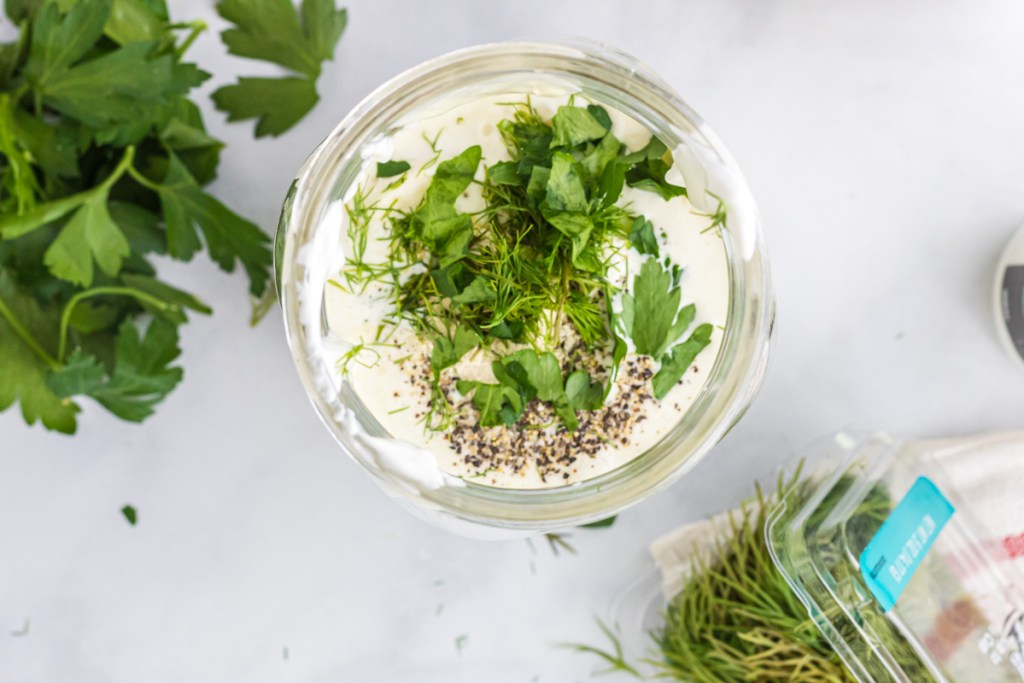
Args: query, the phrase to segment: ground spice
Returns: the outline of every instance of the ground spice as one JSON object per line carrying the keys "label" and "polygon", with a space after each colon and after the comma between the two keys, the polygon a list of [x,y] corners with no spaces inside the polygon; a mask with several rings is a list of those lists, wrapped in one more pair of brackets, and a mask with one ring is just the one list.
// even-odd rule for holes
{"label": "ground spice", "polygon": [[[650,389],[654,372],[652,360],[644,356],[628,358],[622,363],[614,394],[606,405],[596,411],[578,411],[579,427],[571,432],[566,430],[549,403],[535,400],[528,404],[518,422],[511,426],[481,427],[479,413],[470,399],[457,393],[452,378],[443,377],[439,385],[454,408],[454,423],[441,435],[450,442],[461,461],[452,462],[453,467],[464,465],[472,469],[467,478],[487,479],[489,474],[501,471],[524,475],[534,469],[544,482],[566,480],[576,473],[577,462],[582,458],[595,458],[604,448],[628,446],[635,427],[646,419],[645,405],[655,400]],[[429,401],[433,376],[428,356],[424,355],[407,359],[411,382],[426,406]]]}

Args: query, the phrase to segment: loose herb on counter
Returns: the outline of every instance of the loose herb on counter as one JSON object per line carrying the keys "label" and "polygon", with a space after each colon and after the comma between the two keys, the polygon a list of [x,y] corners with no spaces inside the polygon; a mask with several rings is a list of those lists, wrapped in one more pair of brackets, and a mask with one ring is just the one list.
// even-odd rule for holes
{"label": "loose herb on counter", "polygon": [[307,114],[320,99],[315,85],[321,73],[322,63],[333,58],[335,48],[347,23],[347,11],[334,7],[333,0],[303,0],[298,13],[289,0],[222,0],[217,6],[218,14],[235,25],[220,35],[232,55],[274,63],[288,70],[290,75],[282,77],[241,77],[235,84],[219,88],[212,96],[216,108],[228,114],[228,121],[256,119],[255,137],[279,136],[293,126]]}
{"label": "loose herb on counter", "polygon": [[[269,239],[256,225],[237,214],[204,189],[214,180],[224,144],[209,134],[190,92],[211,76],[183,56],[205,27],[202,21],[172,22],[164,0],[7,0],[6,15],[20,29],[16,41],[0,45],[0,412],[18,401],[25,422],[72,434],[77,427],[78,397],[87,395],[121,419],[139,423],[181,382],[178,339],[188,311],[207,315],[211,310],[197,297],[159,278],[151,257],[162,256],[189,262],[203,247],[220,268],[229,272],[240,266],[248,276],[250,295],[267,300],[271,258]],[[297,16],[289,1],[225,2],[221,12],[238,25],[226,37],[233,52],[281,63],[301,53],[304,72],[313,78],[323,60],[330,57],[344,24],[344,11],[335,10],[330,0],[304,0],[301,10],[305,39],[301,45],[277,43],[266,32],[265,17]],[[285,81],[261,91],[241,90],[233,114],[262,106],[245,98],[288,96]],[[286,120],[261,125],[276,133],[295,122],[308,108],[292,110]]]}

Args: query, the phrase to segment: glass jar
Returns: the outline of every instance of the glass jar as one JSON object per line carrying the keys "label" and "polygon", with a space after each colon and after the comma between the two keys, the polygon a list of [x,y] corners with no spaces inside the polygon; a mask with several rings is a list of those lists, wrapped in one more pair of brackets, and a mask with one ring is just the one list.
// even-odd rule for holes
{"label": "glass jar", "polygon": [[[428,521],[465,535],[500,538],[565,528],[606,518],[671,484],[696,465],[744,413],[764,378],[775,308],[757,212],[741,173],[715,135],[672,89],[633,58],[604,45],[510,42],[468,48],[426,62],[388,81],[353,109],[304,164],[285,199],[276,244],[277,283],[291,352],[301,379],[318,414],[344,450],[362,465],[387,492]],[[728,212],[722,235],[727,255],[730,284],[728,319],[718,357],[695,403],[657,444],[617,469],[571,485],[542,489],[504,489],[478,484],[444,473],[423,458],[426,452],[393,438],[378,424],[351,387],[325,359],[326,321],[323,311],[323,283],[335,272],[324,254],[340,244],[339,207],[363,164],[363,152],[412,113],[436,106],[450,106],[496,93],[530,92],[553,83],[625,113],[646,126],[672,149],[688,186],[690,201],[699,210],[713,210],[721,198]]]}

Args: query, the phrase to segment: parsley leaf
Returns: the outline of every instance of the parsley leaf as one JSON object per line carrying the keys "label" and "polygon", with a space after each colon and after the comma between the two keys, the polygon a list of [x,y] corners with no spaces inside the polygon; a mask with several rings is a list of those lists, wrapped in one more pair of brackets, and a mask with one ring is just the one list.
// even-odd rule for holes
{"label": "parsley leaf", "polygon": [[56,277],[87,287],[92,284],[94,259],[102,272],[112,277],[119,273],[123,259],[130,254],[130,246],[126,238],[112,218],[107,206],[107,192],[93,193],[72,216],[44,255],[44,262]]}
{"label": "parsley leaf", "polygon": [[[242,263],[254,295],[267,291],[271,258],[266,235],[202,189],[214,179],[224,144],[207,133],[199,108],[187,95],[210,76],[181,56],[204,28],[203,22],[172,22],[163,0],[6,0],[5,13],[21,28],[16,42],[0,46],[0,188],[0,368],[0,412],[19,401],[25,421],[69,433],[75,431],[78,408],[71,396],[88,395],[125,420],[140,421],[181,380],[181,369],[170,365],[177,355],[177,327],[187,321],[186,311],[211,312],[200,299],[161,280],[149,254],[165,254],[187,261],[205,244],[214,260],[226,271]],[[299,19],[311,64],[329,57],[344,26],[344,12],[337,12],[329,0],[305,0]],[[282,128],[281,117],[293,116],[283,105],[273,112],[270,128]],[[290,90],[288,107],[312,105]],[[315,94],[312,79],[303,72],[302,88]],[[152,317],[144,332],[137,327],[140,316]],[[248,9],[264,0],[234,4]]]}
{"label": "parsley leaf", "polygon": [[653,376],[652,385],[654,394],[659,400],[665,397],[674,385],[678,382],[700,352],[710,343],[713,327],[706,323],[697,327],[687,340],[675,346],[670,353],[662,358],[660,370]]}
{"label": "parsley leaf", "polygon": [[489,384],[477,381],[463,380],[458,380],[456,386],[459,392],[467,396],[472,395],[472,403],[480,413],[480,425],[486,427],[513,424],[523,410],[523,404],[519,393],[515,388],[501,384]]}
{"label": "parsley leaf", "polygon": [[25,67],[25,76],[33,83],[45,85],[87,54],[102,34],[110,12],[111,0],[81,0],[72,4],[66,14],[62,14],[56,1],[44,4],[33,22],[28,61]]}
{"label": "parsley leaf", "polygon": [[653,224],[643,216],[638,216],[634,221],[630,231],[629,238],[630,242],[635,250],[641,254],[654,255],[656,258],[659,254],[659,246],[656,237],[654,233]]}
{"label": "parsley leaf", "polygon": [[507,161],[501,161],[487,168],[487,178],[489,182],[498,185],[503,185],[518,186],[522,185],[522,180],[519,175],[518,170],[518,164]]}
{"label": "parsley leaf", "polygon": [[452,302],[458,304],[470,304],[496,300],[497,296],[493,288],[485,277],[481,276],[477,276],[467,287],[457,294],[451,297]]}
{"label": "parsley leaf", "polygon": [[[57,338],[58,321],[54,311],[40,308],[30,295],[18,286],[9,270],[0,268],[0,368],[0,411],[6,410],[16,401],[20,402],[21,413],[26,423],[33,424],[39,420],[47,428],[70,434],[76,431],[76,415],[80,409],[72,402],[63,400],[46,385],[46,374],[56,363],[52,356]],[[49,364],[30,348],[15,326],[19,327],[39,344],[45,344],[49,347],[40,349],[54,364]]]}
{"label": "parsley leaf", "polygon": [[314,77],[319,76],[321,55],[306,29],[316,27],[302,27],[297,11],[288,0],[223,0],[216,5],[217,13],[235,26],[222,32],[221,37],[231,54],[242,57],[274,63],[296,72]]}
{"label": "parsley leaf", "polygon": [[460,326],[456,330],[452,338],[441,336],[435,337],[431,361],[431,366],[436,378],[441,371],[456,364],[467,353],[481,344],[481,337],[473,330],[465,326]]}
{"label": "parsley leaf", "polygon": [[694,314],[690,306],[680,311],[681,290],[678,283],[679,273],[677,269],[670,270],[665,268],[654,258],[648,258],[643,264],[639,273],[634,279],[632,292],[622,296],[623,310],[622,318],[628,334],[633,341],[637,353],[659,358],[675,339],[672,334],[681,333],[676,322]]}
{"label": "parsley leaf", "polygon": [[667,201],[672,198],[680,196],[686,196],[686,188],[666,182],[665,176],[672,166],[672,157],[664,143],[656,137],[652,137],[647,146],[635,153],[622,158],[632,165],[624,176],[629,186],[656,193]]}
{"label": "parsley leaf", "polygon": [[647,258],[635,278],[632,293],[623,294],[621,320],[623,326],[632,339],[637,353],[651,356],[662,364],[651,382],[655,398],[662,399],[680,378],[700,352],[709,344],[713,329],[710,324],[701,324],[686,341],[669,348],[692,324],[697,311],[693,303],[680,308],[681,291],[679,285],[681,272],[677,267],[667,268],[654,258]]}
{"label": "parsley leaf", "polygon": [[546,186],[546,193],[543,207],[552,211],[585,212],[589,209],[586,193],[577,163],[571,155],[559,152],[552,156],[552,164]]}
{"label": "parsley leaf", "polygon": [[[104,138],[130,143],[143,138],[152,124],[170,102],[205,80],[209,75],[194,68],[175,64],[173,55],[156,53],[154,43],[139,42],[128,44],[96,58],[68,67],[63,53],[56,57],[41,49],[31,54],[26,67],[30,82],[44,103],[65,115],[75,119],[94,129],[111,129]],[[44,16],[52,13],[53,4],[47,4]],[[38,72],[37,78],[32,77],[33,69]]]}
{"label": "parsley leaf", "polygon": [[256,137],[278,136],[293,126],[310,111],[319,99],[316,89],[316,81],[321,72],[321,62],[331,59],[347,21],[347,10],[335,8],[332,0],[303,0],[298,12],[288,0],[222,0],[217,6],[218,13],[235,26],[222,32],[221,36],[230,53],[242,57],[275,63],[297,74],[281,78],[240,78],[237,84],[220,88],[212,96],[217,108],[227,113],[229,121],[257,118]]}
{"label": "parsley leaf", "polygon": [[389,160],[388,162],[377,162],[377,178],[387,178],[397,176],[402,174],[411,169],[410,165],[407,161],[397,160]]}
{"label": "parsley leaf", "polygon": [[133,322],[126,320],[119,329],[113,372],[108,375],[98,359],[77,348],[64,367],[48,376],[47,384],[56,395],[65,398],[77,395],[87,395],[94,399],[115,415],[127,421],[140,422],[152,414],[154,405],[160,401],[181,381],[183,374],[181,368],[169,366],[179,355],[177,327],[173,323],[158,318],[153,320],[141,338]]}
{"label": "parsley leaf", "polygon": [[573,147],[578,144],[603,137],[607,131],[600,121],[589,111],[584,108],[568,105],[559,107],[552,120],[553,136],[550,143],[550,147]]}
{"label": "parsley leaf", "polygon": [[587,153],[583,157],[580,162],[581,166],[585,169],[587,177],[592,185],[599,184],[608,165],[617,159],[622,145],[613,134],[609,132]]}
{"label": "parsley leaf", "polygon": [[471,146],[457,156],[440,163],[419,207],[410,218],[413,235],[436,251],[442,252],[441,267],[445,267],[459,260],[465,255],[472,237],[472,218],[467,214],[459,214],[455,208],[454,203],[470,185],[480,162],[482,152],[480,146]]}
{"label": "parsley leaf", "polygon": [[537,398],[543,401],[553,402],[562,399],[564,395],[563,381],[560,365],[556,356],[550,352],[538,353],[531,349],[524,349],[503,357],[500,362],[505,366],[518,365],[524,369],[526,380],[536,393]]}
{"label": "parsley leaf", "polygon": [[166,33],[167,13],[163,1],[137,0],[114,0],[104,30],[105,35],[117,43],[123,45],[128,43],[145,41],[168,42],[169,38]]}
{"label": "parsley leaf", "polygon": [[301,7],[301,15],[303,28],[309,40],[309,49],[321,62],[333,59],[334,50],[347,24],[347,11],[343,9],[337,9],[331,0],[303,0]]}
{"label": "parsley leaf", "polygon": [[573,372],[565,381],[565,392],[569,405],[575,410],[597,410],[602,407],[605,396],[604,386],[599,382],[592,382],[589,373],[580,370]]}
{"label": "parsley leaf", "polygon": [[177,157],[172,154],[169,158],[167,176],[157,188],[166,221],[168,249],[172,257],[188,260],[201,247],[195,225],[202,230],[210,256],[224,271],[232,272],[237,261],[241,263],[250,279],[250,292],[257,297],[263,294],[268,282],[272,256],[268,246],[269,238],[255,225],[237,215],[216,199],[202,190]]}
{"label": "parsley leaf", "polygon": [[606,131],[610,131],[612,127],[612,121],[606,109],[600,105],[590,104],[586,108],[587,112],[591,114],[595,120],[597,120]]}
{"label": "parsley leaf", "polygon": [[121,508],[121,513],[131,526],[135,526],[138,518],[136,509],[130,505],[126,505]]}
{"label": "parsley leaf", "polygon": [[255,137],[278,136],[290,129],[312,109],[319,99],[314,82],[306,78],[293,77],[275,78],[241,77],[236,84],[225,86],[214,92],[211,96],[218,110],[228,113],[229,122],[257,118]]}

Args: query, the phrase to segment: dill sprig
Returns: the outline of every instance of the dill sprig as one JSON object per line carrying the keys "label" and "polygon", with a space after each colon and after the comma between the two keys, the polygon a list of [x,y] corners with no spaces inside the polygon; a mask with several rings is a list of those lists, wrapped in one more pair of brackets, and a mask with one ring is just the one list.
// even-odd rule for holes
{"label": "dill sprig", "polygon": [[641,673],[631,664],[626,660],[621,640],[616,631],[609,627],[605,622],[598,618],[596,623],[610,643],[610,649],[608,650],[599,647],[577,643],[559,643],[558,647],[569,649],[581,654],[587,654],[595,656],[602,660],[608,667],[599,671],[594,675],[604,675],[619,672],[631,675],[637,678],[642,678]]}
{"label": "dill sprig", "polygon": [[[655,663],[669,678],[697,683],[719,683],[723,681],[798,681],[802,683],[855,683],[855,679],[808,618],[807,612],[771,559],[764,531],[771,505],[758,486],[755,500],[730,517],[730,530],[717,543],[717,559],[709,564],[698,551],[693,573],[681,592],[671,600],[665,612],[665,624],[653,634],[661,656]],[[779,494],[796,483],[780,481]]]}

